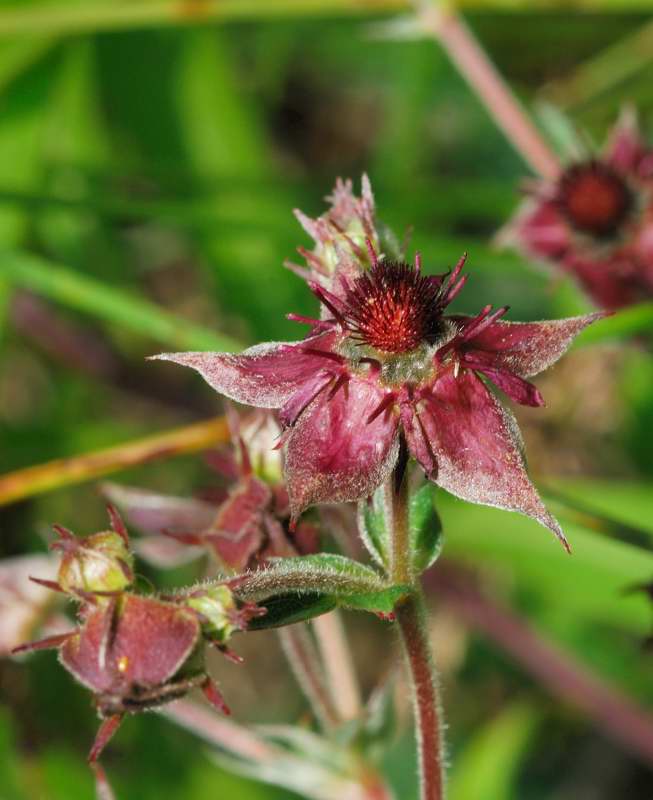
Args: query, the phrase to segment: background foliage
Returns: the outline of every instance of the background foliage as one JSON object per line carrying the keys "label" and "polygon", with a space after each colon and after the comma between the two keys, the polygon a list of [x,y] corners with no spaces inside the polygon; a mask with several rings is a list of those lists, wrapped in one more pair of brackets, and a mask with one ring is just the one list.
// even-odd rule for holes
{"label": "background foliage", "polygon": [[[297,278],[280,266],[306,238],[290,212],[294,206],[316,216],[336,177],[370,173],[381,218],[400,234],[414,225],[411,247],[421,249],[429,271],[442,272],[467,249],[471,276],[461,310],[510,303],[512,319],[535,319],[579,312],[586,304],[573,287],[490,245],[491,237],[516,205],[519,182],[527,171],[433,41],[390,38],[377,12],[350,14],[331,3],[304,3],[310,15],[290,14],[292,3],[245,3],[249,19],[211,20],[166,17],[145,26],[129,20],[128,4],[126,3],[0,3],[0,469],[4,472],[59,457],[94,450],[219,412],[218,398],[191,374],[143,359],[163,348],[219,349],[299,335],[286,312],[313,313],[314,301]],[[650,654],[641,648],[652,619],[647,597],[626,589],[653,577],[653,441],[653,368],[644,334],[635,343],[617,338],[577,349],[540,384],[549,405],[545,411],[519,410],[534,474],[566,527],[576,554],[570,560],[545,532],[525,519],[440,498],[448,555],[482,568],[493,592],[574,658],[649,708],[653,697]],[[451,800],[652,797],[651,766],[610,740],[608,731],[544,688],[489,640],[474,633],[440,597],[433,588],[435,646],[442,663],[452,756]],[[467,18],[497,63],[526,102],[556,101],[590,140],[600,142],[624,101],[637,103],[645,126],[653,134],[653,26],[645,4],[627,14],[614,3],[597,3],[578,12],[557,4],[477,4]],[[87,800],[94,790],[83,760],[96,723],[85,693],[44,654],[23,663],[0,661],[0,797],[4,800]],[[218,768],[192,737],[155,714],[126,724],[105,757],[120,798],[290,798],[288,793],[233,776]],[[217,669],[237,718],[253,722],[296,721],[306,710],[268,633],[255,633],[236,644],[248,659],[245,668],[220,663]],[[2,555],[42,550],[45,527],[55,520],[83,534],[104,526],[102,500],[89,485],[64,488],[2,509]],[[189,493],[211,481],[197,458],[187,457],[121,473],[118,479],[173,493]],[[382,622],[347,617],[366,690],[393,664]],[[405,732],[385,765],[402,800],[415,796],[411,737]],[[559,117],[543,111],[541,120],[560,141],[567,133]],[[155,577],[172,585],[189,577],[181,570]]]}

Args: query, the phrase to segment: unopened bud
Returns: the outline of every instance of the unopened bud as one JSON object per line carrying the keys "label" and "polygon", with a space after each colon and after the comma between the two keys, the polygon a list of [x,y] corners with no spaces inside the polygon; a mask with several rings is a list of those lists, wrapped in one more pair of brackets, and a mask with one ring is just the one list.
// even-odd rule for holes
{"label": "unopened bud", "polygon": [[59,587],[65,592],[73,594],[82,592],[91,593],[111,593],[127,590],[133,581],[133,556],[124,537],[115,531],[105,531],[80,539],[58,527],[61,538],[52,547],[62,550],[63,554],[58,574]]}
{"label": "unopened bud", "polygon": [[213,641],[221,644],[226,642],[238,627],[238,617],[236,603],[232,593],[226,585],[218,585],[192,593],[184,603],[200,615],[203,633]]}

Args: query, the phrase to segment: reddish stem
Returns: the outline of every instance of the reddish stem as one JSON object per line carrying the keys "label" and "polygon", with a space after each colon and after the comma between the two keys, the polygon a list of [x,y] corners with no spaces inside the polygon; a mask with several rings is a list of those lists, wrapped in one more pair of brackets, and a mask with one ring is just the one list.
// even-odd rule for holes
{"label": "reddish stem", "polygon": [[542,136],[464,21],[449,8],[437,8],[433,5],[428,5],[421,14],[423,28],[438,39],[451,60],[485,106],[488,112],[529,166],[539,175],[548,179],[555,179],[560,171],[559,161]]}
{"label": "reddish stem", "polygon": [[437,681],[429,644],[425,609],[422,594],[417,592],[398,605],[395,611],[401,634],[402,642],[410,668],[413,687],[413,696],[415,712],[422,800],[442,800],[444,795],[443,758],[443,740],[441,728]]}

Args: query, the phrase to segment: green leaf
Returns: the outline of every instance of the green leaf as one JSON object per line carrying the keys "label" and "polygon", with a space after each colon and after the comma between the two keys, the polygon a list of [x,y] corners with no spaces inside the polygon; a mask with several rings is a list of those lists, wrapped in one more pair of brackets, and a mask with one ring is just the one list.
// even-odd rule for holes
{"label": "green leaf", "polygon": [[572,556],[567,555],[552,535],[534,521],[516,513],[465,503],[441,492],[438,496],[438,507],[448,534],[446,555],[488,567],[491,563],[511,572],[512,580],[544,597],[551,606],[567,616],[588,621],[617,625],[642,637],[648,635],[650,628],[650,603],[644,594],[626,591],[632,586],[649,581],[653,571],[653,553],[600,535],[575,522],[565,523],[564,528],[572,548]]}
{"label": "green leaf", "polygon": [[450,800],[476,800],[481,797],[491,800],[508,800],[517,796],[515,781],[524,752],[536,728],[539,715],[535,709],[528,705],[515,705],[504,710],[479,731],[456,760],[450,787]]}
{"label": "green leaf", "polygon": [[386,567],[388,562],[388,544],[385,517],[384,487],[379,487],[371,498],[360,501],[358,505],[358,526],[359,534],[370,555],[379,566]]}
{"label": "green leaf", "polygon": [[177,68],[177,101],[182,136],[192,165],[199,175],[221,177],[225,175],[260,177],[266,173],[265,141],[262,130],[259,105],[250,100],[250,93],[242,91],[242,75],[231,54],[230,38],[214,30],[197,30],[186,35]]}
{"label": "green leaf", "polygon": [[2,775],[2,800],[21,800],[24,796],[20,789],[20,772],[19,767],[20,761],[8,709],[0,709],[0,775]]}
{"label": "green leaf", "polygon": [[575,345],[579,346],[618,339],[630,338],[637,334],[642,334],[650,337],[653,336],[653,302],[645,302],[619,311],[613,315],[597,322],[585,330],[577,337]]}
{"label": "green leaf", "polygon": [[340,555],[323,553],[309,556],[273,560],[269,567],[243,575],[233,588],[238,599],[260,603],[270,609],[272,625],[267,625],[263,616],[257,627],[273,627],[317,616],[337,606],[376,613],[387,614],[392,612],[397,601],[411,590],[409,586],[389,585],[373,569]]}
{"label": "green leaf", "polygon": [[409,528],[413,568],[418,574],[429,568],[437,560],[442,548],[442,524],[434,504],[437,491],[436,487],[430,483],[426,483],[410,496],[409,507]]}
{"label": "green leaf", "polygon": [[[409,501],[409,525],[413,567],[416,572],[421,573],[434,563],[440,553],[442,545],[442,526],[434,504],[437,489],[433,484],[427,483],[411,494]],[[384,488],[380,487],[369,500],[360,501],[358,508],[358,527],[360,536],[373,559],[382,567],[387,567],[389,556],[389,545],[385,509]]]}
{"label": "green leaf", "polygon": [[0,277],[13,285],[28,289],[63,304],[155,340],[163,344],[182,349],[215,350],[241,350],[239,343],[229,337],[213,332],[191,322],[184,320],[125,290],[112,287],[59,265],[30,254],[16,251],[0,252]]}
{"label": "green leaf", "polygon": [[[43,173],[43,140],[46,126],[49,91],[48,76],[53,68],[53,58],[47,58],[21,74],[7,87],[2,97],[2,113],[0,117],[0,172],[3,189],[30,191],[38,191]],[[26,210],[2,204],[0,208],[0,247],[15,247],[22,244],[29,230],[31,219]],[[0,59],[0,79],[2,71],[2,59]]]}
{"label": "green leaf", "polygon": [[332,610],[338,605],[334,597],[318,593],[309,592],[302,594],[290,593],[273,596],[266,598],[263,604],[268,612],[264,616],[252,619],[248,625],[248,631],[271,629],[309,620]]}
{"label": "green leaf", "polygon": [[570,510],[575,513],[574,518],[601,533],[605,533],[626,542],[648,548],[653,542],[653,485],[648,482],[639,482],[610,479],[567,477],[563,479],[551,477],[541,491],[545,499],[551,498],[553,502],[559,504],[564,510],[560,512],[562,516]]}

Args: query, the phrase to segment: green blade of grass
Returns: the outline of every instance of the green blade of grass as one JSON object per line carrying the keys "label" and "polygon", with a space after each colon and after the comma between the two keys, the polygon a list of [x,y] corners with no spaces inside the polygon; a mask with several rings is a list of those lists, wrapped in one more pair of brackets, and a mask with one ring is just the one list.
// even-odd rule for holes
{"label": "green blade of grass", "polygon": [[25,8],[20,7],[6,8],[0,13],[0,36],[40,33],[74,34],[90,32],[164,26],[194,25],[207,21],[222,21],[310,16],[365,15],[411,9],[411,0],[312,0],[199,0],[183,3],[176,0],[132,0],[125,3],[100,3],[67,5],[63,4],[36,5]]}
{"label": "green blade of grass", "polygon": [[577,523],[569,523],[564,526],[574,555],[568,556],[554,538],[536,523],[517,514],[464,503],[442,492],[437,500],[445,534],[445,554],[473,564],[495,565],[513,570],[514,578],[566,610],[567,614],[605,624],[613,624],[642,636],[647,635],[650,624],[650,605],[644,594],[631,591],[634,585],[648,582],[653,572],[653,552],[600,535]]}
{"label": "green blade of grass", "polygon": [[491,800],[506,800],[515,795],[515,782],[524,753],[539,721],[540,713],[531,705],[514,703],[506,708],[477,732],[460,755],[453,771],[450,792],[452,800],[474,800],[479,797],[491,798]]}
{"label": "green blade of grass", "polygon": [[14,251],[0,253],[0,279],[13,286],[27,289],[52,300],[110,323],[125,328],[173,348],[223,351],[241,349],[241,344],[231,337],[211,331],[159,308],[154,304],[139,298],[126,290],[114,288],[62,266],[30,254]]}
{"label": "green blade of grass", "polygon": [[583,345],[598,342],[627,338],[640,334],[653,337],[653,302],[644,302],[619,311],[612,316],[606,318],[594,324],[581,333],[576,341],[578,345]]}
{"label": "green blade of grass", "polygon": [[580,64],[576,69],[548,87],[546,94],[551,101],[562,108],[574,109],[584,106],[628,80],[649,66],[653,55],[653,22],[648,22],[590,59]]}
{"label": "green blade of grass", "polygon": [[[0,36],[40,33],[75,34],[91,32],[166,26],[195,25],[202,22],[251,20],[301,17],[366,16],[411,10],[414,4],[409,0],[190,0],[183,2],[176,0],[131,0],[130,2],[62,4],[38,4],[25,8],[20,6],[6,7],[0,14]],[[595,0],[591,3],[578,1],[578,6],[585,10],[622,11],[649,10],[649,4],[644,0]],[[528,12],[529,4],[523,0],[462,0],[457,5],[463,8]],[[545,8],[547,4],[538,2],[538,7]],[[550,7],[555,8],[557,3],[551,2]]]}

